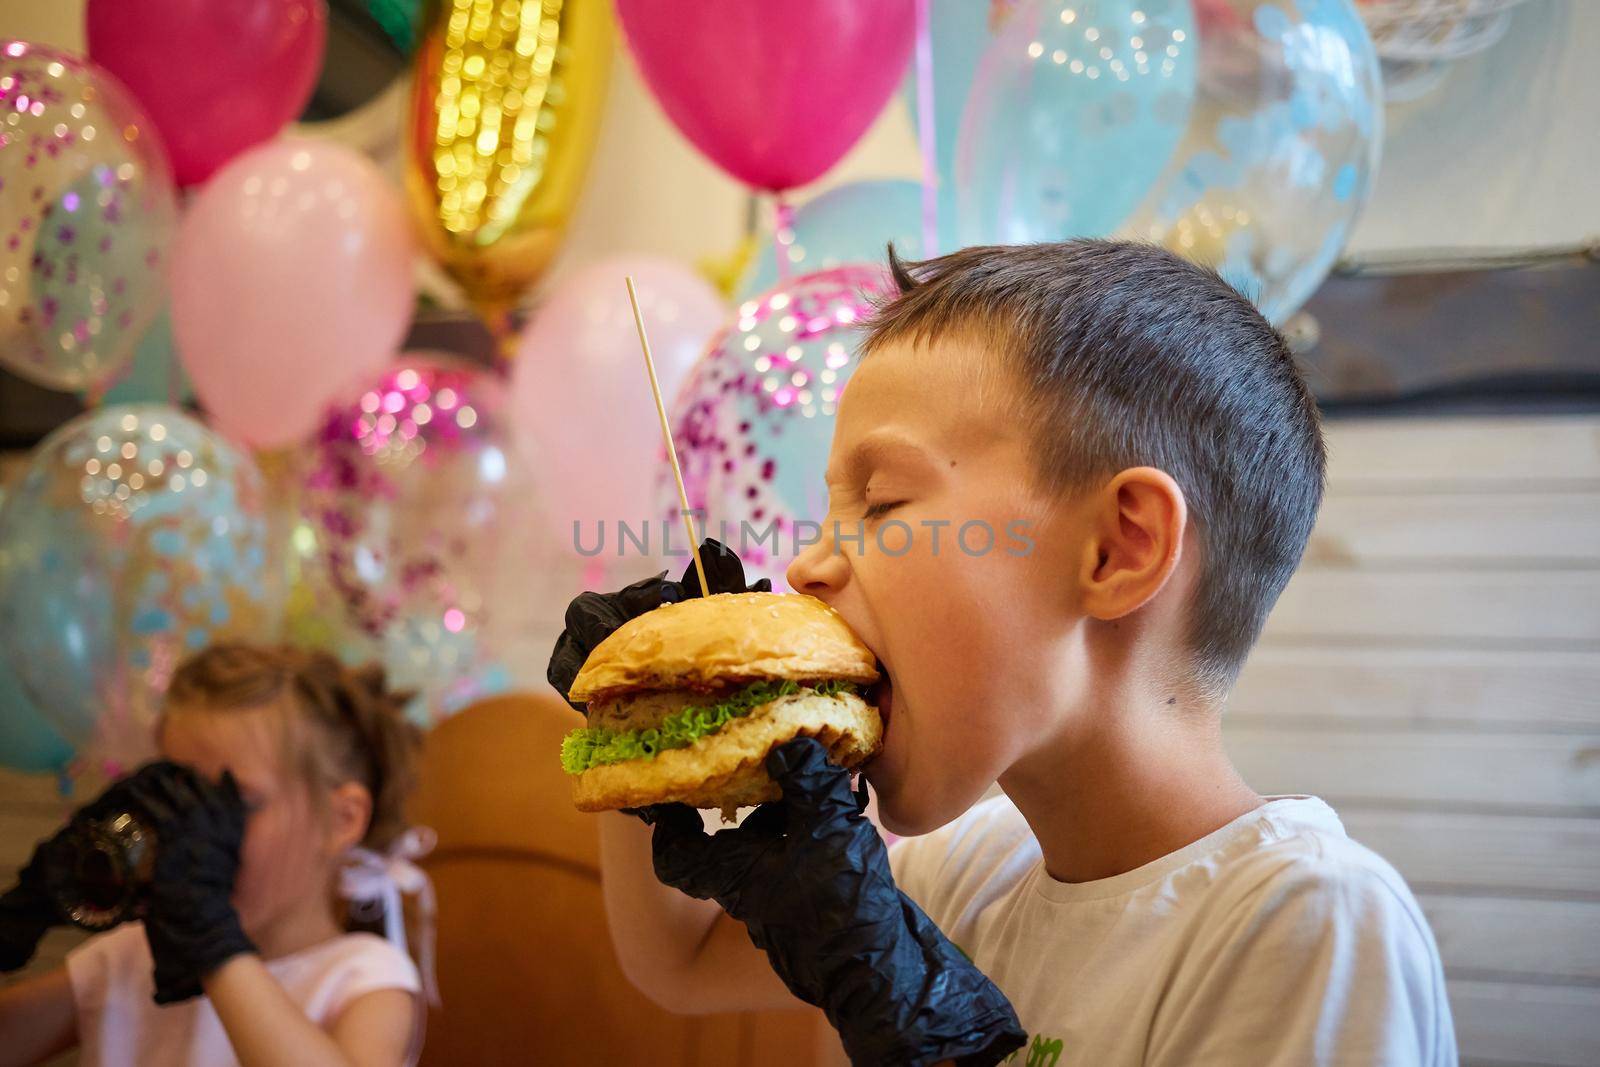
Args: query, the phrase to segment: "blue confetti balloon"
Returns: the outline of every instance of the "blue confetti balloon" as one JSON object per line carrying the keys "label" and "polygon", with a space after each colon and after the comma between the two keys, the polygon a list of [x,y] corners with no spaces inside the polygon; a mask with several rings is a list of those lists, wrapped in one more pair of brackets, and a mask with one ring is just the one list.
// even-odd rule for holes
{"label": "blue confetti balloon", "polygon": [[265,639],[276,635],[278,598],[266,564],[268,525],[261,475],[249,458],[201,424],[173,409],[156,404],[105,407],[76,418],[50,435],[37,449],[23,478],[0,510],[0,631],[8,635],[0,654],[44,718],[65,740],[112,763],[140,758],[149,750],[150,731],[174,666],[186,655],[221,637]]}
{"label": "blue confetti balloon", "polygon": [[1109,235],[1141,202],[1183,138],[1201,63],[1189,0],[1051,0],[1016,5],[982,56],[963,115],[955,162],[958,237],[963,245],[1023,243]]}
{"label": "blue confetti balloon", "polygon": [[[1034,0],[931,0],[929,15],[929,42],[931,46],[934,145],[938,177],[938,212],[940,252],[948,252],[957,247],[955,161],[961,119],[983,54],[1010,10]],[[917,71],[914,59],[902,90],[914,130],[920,138],[921,123],[917,95]]]}
{"label": "blue confetti balloon", "polygon": [[0,765],[13,770],[29,772],[62,772],[73,756],[73,750],[47,722],[22,690],[19,680],[10,668],[0,667]]}
{"label": "blue confetti balloon", "polygon": [[1363,22],[1350,0],[1199,0],[1195,5],[1201,67],[1187,132],[1163,172],[1123,230],[1125,235],[1158,242],[1195,260],[1215,267],[1276,323],[1285,321],[1321,283],[1345,244],[1371,188],[1379,164],[1383,115],[1379,64]]}
{"label": "blue confetti balloon", "polygon": [[[73,756],[73,749],[44,720],[22,689],[19,679],[8,667],[0,664],[0,766],[25,772],[62,771]],[[0,507],[4,501],[4,492],[0,490]]]}
{"label": "blue confetti balloon", "polygon": [[[886,247],[891,241],[902,258],[919,259],[924,254],[921,230],[921,185],[907,180],[871,180],[842,184],[805,203],[795,213],[792,227],[794,240],[784,248],[793,276],[855,264],[879,264],[887,271]],[[740,289],[741,301],[765,292],[778,283],[775,243],[769,241],[760,253]]]}

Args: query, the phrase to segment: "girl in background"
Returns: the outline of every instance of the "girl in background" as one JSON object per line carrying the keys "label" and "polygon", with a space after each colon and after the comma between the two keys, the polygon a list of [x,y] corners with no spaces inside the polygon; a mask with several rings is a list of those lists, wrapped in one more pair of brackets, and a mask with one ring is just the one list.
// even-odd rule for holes
{"label": "girl in background", "polygon": [[[418,834],[405,826],[402,806],[413,781],[418,732],[402,715],[408,695],[388,690],[380,667],[352,671],[327,654],[291,648],[226,644],[209,647],[180,665],[169,688],[158,734],[162,760],[115,784],[80,815],[132,809],[151,827],[158,845],[142,918],[91,938],[69,954],[64,969],[0,990],[0,1064],[32,1064],[79,1045],[83,1065],[355,1065],[375,1067],[415,1063],[425,1014],[418,971],[402,947],[370,933],[346,932],[349,909],[338,902],[341,884],[387,900],[390,932],[399,930],[398,895],[385,870],[422,878],[403,853],[418,851]],[[38,848],[15,888],[0,899],[0,968],[21,967],[46,928],[60,921],[44,885],[43,871],[68,830]]]}

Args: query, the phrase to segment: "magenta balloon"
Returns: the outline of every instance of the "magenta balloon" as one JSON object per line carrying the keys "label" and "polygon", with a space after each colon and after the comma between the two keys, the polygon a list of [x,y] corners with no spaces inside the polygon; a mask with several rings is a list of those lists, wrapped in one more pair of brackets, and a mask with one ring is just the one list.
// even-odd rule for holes
{"label": "magenta balloon", "polygon": [[896,88],[908,64],[915,37],[914,0],[695,0],[691,4],[648,0],[616,0],[632,53],[649,85],[674,124],[697,148],[730,174],[758,190],[781,191],[810,182],[831,168],[868,128]]}
{"label": "magenta balloon", "polygon": [[202,404],[223,433],[254,447],[278,447],[300,441],[317,426],[326,408],[356,381],[376,375],[397,354],[414,306],[414,245],[404,204],[373,163],[355,151],[330,142],[284,139],[250,150],[227,166],[199,191],[180,225],[171,260],[171,320],[177,350]]}
{"label": "magenta balloon", "polygon": [[88,0],[87,35],[90,57],[122,79],[157,124],[169,151],[179,185],[199,184],[241,151],[274,136],[305,109],[321,69],[326,37],[326,8],[322,0]]}
{"label": "magenta balloon", "polygon": [[543,505],[563,546],[573,547],[573,521],[581,521],[586,542],[590,544],[601,519],[610,527],[623,518],[637,528],[653,517],[654,475],[662,449],[660,428],[625,287],[625,276],[634,277],[661,387],[668,406],[709,340],[730,312],[715,290],[688,267],[667,259],[633,256],[605,260],[578,273],[557,287],[521,336],[511,375],[512,433],[530,465]]}

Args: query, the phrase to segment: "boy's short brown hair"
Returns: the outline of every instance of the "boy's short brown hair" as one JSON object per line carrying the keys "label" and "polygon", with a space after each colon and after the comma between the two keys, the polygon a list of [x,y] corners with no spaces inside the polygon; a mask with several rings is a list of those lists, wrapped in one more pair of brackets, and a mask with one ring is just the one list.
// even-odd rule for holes
{"label": "boy's short brown hair", "polygon": [[1188,637],[1197,682],[1209,693],[1226,693],[1304,551],[1322,495],[1326,464],[1319,412],[1283,338],[1247,299],[1212,272],[1154,246],[1102,240],[1076,240],[1061,243],[968,248],[922,263],[904,264],[890,248],[891,269],[901,292],[868,323],[863,353],[891,344],[966,333],[1011,357],[1019,374],[1040,457],[1039,473],[1048,489],[1082,490],[1131,466],[1153,466],[1171,474],[1185,494],[1203,549],[1203,563],[1191,601]]}

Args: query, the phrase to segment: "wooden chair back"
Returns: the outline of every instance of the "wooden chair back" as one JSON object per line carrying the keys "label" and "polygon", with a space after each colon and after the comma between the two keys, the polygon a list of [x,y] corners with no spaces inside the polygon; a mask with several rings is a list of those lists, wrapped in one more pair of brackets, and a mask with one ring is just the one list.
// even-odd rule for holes
{"label": "wooden chair back", "polygon": [[816,1067],[822,1044],[821,1014],[808,1012],[699,1016],[677,1016],[657,1007],[627,981],[614,957],[602,904],[595,818],[573,809],[568,781],[557,759],[561,739],[579,720],[559,698],[523,694],[494,698],[473,706],[433,728],[425,747],[414,818],[438,832],[438,847],[423,863],[435,884],[438,899],[437,972],[443,1006],[430,1014],[423,1065],[647,1063],[661,1067],[759,1063]]}

